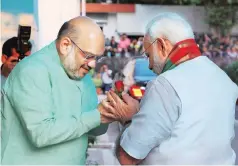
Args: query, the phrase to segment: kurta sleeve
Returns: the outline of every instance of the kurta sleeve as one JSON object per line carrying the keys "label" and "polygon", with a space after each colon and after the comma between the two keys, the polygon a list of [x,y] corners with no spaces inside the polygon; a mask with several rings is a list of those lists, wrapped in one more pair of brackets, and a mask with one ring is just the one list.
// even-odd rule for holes
{"label": "kurta sleeve", "polygon": [[140,111],[133,117],[131,125],[124,131],[121,137],[120,144],[123,149],[132,157],[139,159],[144,159],[149,153],[152,149],[160,145],[165,139],[169,138],[172,129],[174,125],[179,117],[180,113],[180,109],[181,103],[179,98],[174,90],[168,82],[162,77],[158,77],[157,79],[152,82],[148,84],[144,98],[141,102]]}

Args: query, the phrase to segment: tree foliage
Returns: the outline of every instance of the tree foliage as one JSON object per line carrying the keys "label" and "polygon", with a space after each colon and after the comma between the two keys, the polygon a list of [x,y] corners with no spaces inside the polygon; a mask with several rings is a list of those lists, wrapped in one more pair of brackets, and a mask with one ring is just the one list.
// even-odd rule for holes
{"label": "tree foliage", "polygon": [[191,0],[191,3],[195,5],[199,4],[203,4],[206,10],[206,16],[207,14],[206,20],[210,27],[214,29],[218,35],[222,35],[229,34],[230,31],[233,26],[238,23],[237,10],[238,12],[238,0]]}
{"label": "tree foliage", "polygon": [[225,67],[225,71],[229,77],[230,77],[233,82],[237,84],[238,87],[238,61],[235,61],[235,62],[231,64],[226,68]]}

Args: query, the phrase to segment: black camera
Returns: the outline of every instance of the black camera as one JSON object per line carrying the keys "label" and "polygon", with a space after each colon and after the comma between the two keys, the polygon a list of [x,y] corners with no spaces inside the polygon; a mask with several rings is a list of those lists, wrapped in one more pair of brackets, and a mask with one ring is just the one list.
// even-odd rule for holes
{"label": "black camera", "polygon": [[30,50],[29,45],[29,41],[31,33],[31,26],[23,26],[19,25],[18,32],[18,39],[17,50],[20,55],[19,57],[19,61],[23,59],[25,57],[25,53],[29,50]]}

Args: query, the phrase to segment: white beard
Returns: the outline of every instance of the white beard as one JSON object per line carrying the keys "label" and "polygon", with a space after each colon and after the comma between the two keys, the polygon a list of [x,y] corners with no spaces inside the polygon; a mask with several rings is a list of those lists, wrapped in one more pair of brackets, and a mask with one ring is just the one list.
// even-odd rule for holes
{"label": "white beard", "polygon": [[76,60],[75,50],[73,47],[72,49],[67,56],[63,59],[62,58],[62,63],[66,72],[69,76],[70,78],[75,79],[79,79],[80,77],[78,72],[80,67],[81,66],[77,65]]}
{"label": "white beard", "polygon": [[[154,54],[153,55],[153,62],[154,60],[153,67],[153,72],[159,75],[159,73],[160,75],[163,70],[165,64],[164,64],[158,55]],[[152,52],[157,52],[155,50]]]}

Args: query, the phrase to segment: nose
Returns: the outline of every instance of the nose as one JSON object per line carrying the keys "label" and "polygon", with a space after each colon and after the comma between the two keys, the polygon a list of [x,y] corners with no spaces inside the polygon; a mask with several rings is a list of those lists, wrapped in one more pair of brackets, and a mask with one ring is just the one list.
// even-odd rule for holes
{"label": "nose", "polygon": [[87,62],[87,65],[91,68],[95,68],[96,66],[96,60],[91,60]]}

